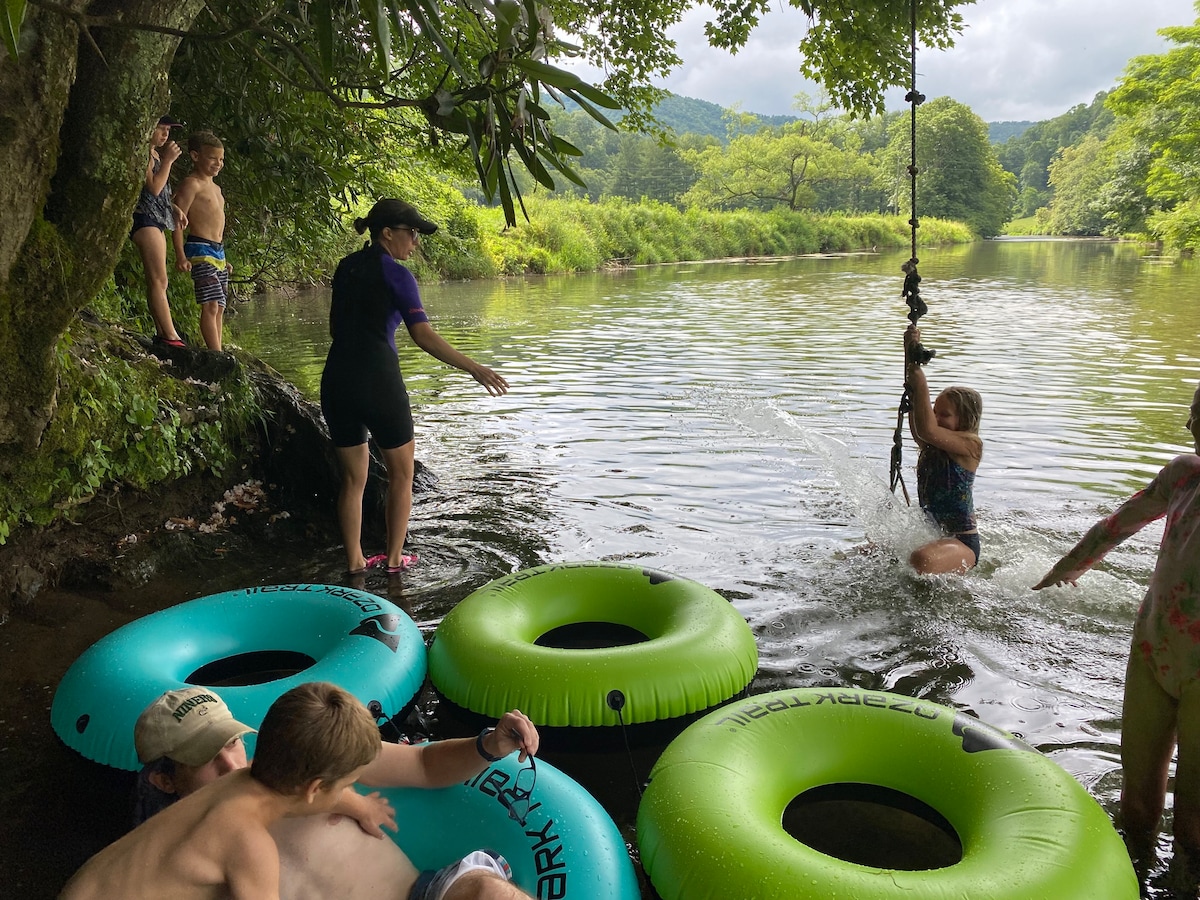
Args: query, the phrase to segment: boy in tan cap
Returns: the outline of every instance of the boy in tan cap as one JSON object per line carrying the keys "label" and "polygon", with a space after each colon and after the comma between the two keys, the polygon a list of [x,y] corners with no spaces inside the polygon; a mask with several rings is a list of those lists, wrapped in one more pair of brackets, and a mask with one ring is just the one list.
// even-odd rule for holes
{"label": "boy in tan cap", "polygon": [[222,699],[208,688],[189,688],[165,692],[141,713],[135,725],[134,740],[138,758],[145,765],[139,775],[136,790],[134,824],[139,824],[180,797],[188,795],[225,774],[248,767],[248,761],[242,737],[255,730],[235,719]]}
{"label": "boy in tan cap", "polygon": [[[366,797],[350,790],[328,815],[286,818],[270,827],[279,854],[280,872],[279,896],[287,900],[383,900],[512,900],[530,897],[509,881],[506,860],[488,851],[477,851],[437,872],[419,873],[395,842],[386,840],[381,826],[397,830],[393,809],[376,795]],[[234,734],[233,717],[212,689],[193,689],[165,694],[143,712],[135,728],[135,742],[150,785],[140,784],[135,825],[216,779],[239,758],[245,767],[245,751],[238,734],[230,738],[212,761],[196,768],[169,756],[173,751],[161,750],[187,729],[189,750],[203,745],[207,754],[227,734]],[[519,749],[522,757],[537,753],[540,737],[529,718],[514,709],[476,738],[452,739],[417,745],[383,743],[378,757],[361,773],[361,783],[372,786],[444,787],[467,780],[507,754]],[[174,766],[174,778],[161,778],[153,772],[165,762]],[[147,742],[147,736],[162,733],[173,737],[158,746]],[[207,729],[211,725],[217,733],[203,740],[192,728]],[[157,751],[163,758],[150,759]]]}
{"label": "boy in tan cap", "polygon": [[[344,791],[379,754],[380,738],[373,718],[356,698],[334,685],[315,682],[294,687],[273,703],[263,721],[252,768],[232,772],[184,798],[89,859],[62,890],[61,900],[142,900],[241,897],[279,898],[279,855],[268,828],[286,818],[332,811]],[[176,708],[182,721],[204,709],[193,721],[200,721],[219,708],[195,695]],[[189,749],[199,734],[189,723]],[[221,722],[224,734],[234,729],[229,722]]]}

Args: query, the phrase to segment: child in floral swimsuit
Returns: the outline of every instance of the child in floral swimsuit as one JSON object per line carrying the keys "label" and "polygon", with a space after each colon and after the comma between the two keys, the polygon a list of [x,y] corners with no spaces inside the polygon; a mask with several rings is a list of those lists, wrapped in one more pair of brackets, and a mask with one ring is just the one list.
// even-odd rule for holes
{"label": "child in floral swimsuit", "polygon": [[1127,845],[1140,875],[1144,876],[1153,860],[1155,839],[1163,810],[1172,753],[1178,747],[1174,795],[1174,835],[1177,861],[1191,880],[1200,869],[1200,454],[1200,392],[1197,388],[1186,426],[1192,435],[1196,452],[1176,457],[1167,464],[1146,488],[1132,495],[1115,513],[1095,524],[1080,541],[1033,589],[1064,583],[1072,583],[1103,558],[1108,551],[1152,521],[1167,517],[1156,565],[1136,618],[1126,675],[1122,722],[1121,753],[1124,779],[1121,800],[1121,818]]}

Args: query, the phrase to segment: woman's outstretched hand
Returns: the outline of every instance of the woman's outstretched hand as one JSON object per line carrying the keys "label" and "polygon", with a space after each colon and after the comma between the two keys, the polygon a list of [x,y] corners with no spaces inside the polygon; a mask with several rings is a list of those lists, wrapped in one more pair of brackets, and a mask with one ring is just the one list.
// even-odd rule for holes
{"label": "woman's outstretched hand", "polygon": [[501,396],[508,391],[509,385],[505,378],[486,366],[478,365],[470,371],[471,376],[487,390],[491,396]]}

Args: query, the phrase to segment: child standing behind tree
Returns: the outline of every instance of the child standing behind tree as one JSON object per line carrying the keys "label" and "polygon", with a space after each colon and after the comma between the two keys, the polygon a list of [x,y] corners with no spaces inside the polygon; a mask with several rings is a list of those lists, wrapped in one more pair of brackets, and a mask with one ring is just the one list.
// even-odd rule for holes
{"label": "child standing behind tree", "polygon": [[187,143],[194,170],[178,185],[175,197],[176,205],[187,218],[188,230],[186,241],[179,230],[174,233],[177,267],[182,271],[191,271],[197,302],[201,305],[200,327],[206,346],[212,350],[222,350],[223,313],[228,300],[229,276],[232,270],[225,258],[223,239],[225,224],[225,205],[222,189],[213,181],[224,165],[224,150],[221,142],[212,132],[200,131],[191,135]]}
{"label": "child standing behind tree", "polygon": [[1186,424],[1197,452],[1177,456],[1164,467],[1147,487],[1131,496],[1113,514],[1095,524],[1063,559],[1058,562],[1033,589],[1075,582],[1114,547],[1152,521],[1167,517],[1156,565],[1135,620],[1125,682],[1121,731],[1122,789],[1120,810],[1125,839],[1139,876],[1144,877],[1154,857],[1155,840],[1163,810],[1173,750],[1178,746],[1174,790],[1174,835],[1177,861],[1193,885],[1200,870],[1200,454],[1200,389],[1196,389]]}
{"label": "child standing behind tree", "polygon": [[154,342],[173,347],[185,346],[174,326],[167,296],[168,281],[164,229],[178,233],[186,224],[186,218],[181,219],[172,199],[172,192],[169,180],[173,163],[182,154],[179,146],[170,139],[170,129],[181,124],[168,116],[161,116],[151,134],[149,152],[144,182],[134,211],[130,237],[138,249],[145,272],[148,308],[156,331]]}

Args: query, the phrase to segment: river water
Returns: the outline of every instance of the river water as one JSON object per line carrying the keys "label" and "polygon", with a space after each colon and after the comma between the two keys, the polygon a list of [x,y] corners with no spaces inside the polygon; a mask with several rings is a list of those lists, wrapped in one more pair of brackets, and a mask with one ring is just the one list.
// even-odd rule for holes
{"label": "river water", "polygon": [[[902,560],[929,535],[919,513],[888,489],[888,464],[902,383],[901,253],[687,264],[588,275],[426,286],[422,294],[435,326],[452,344],[506,375],[513,389],[501,399],[397,337],[417,424],[417,456],[438,476],[432,488],[417,495],[410,535],[422,562],[390,591],[429,633],[460,598],[493,578],[533,565],[564,560],[632,561],[697,580],[726,596],[750,623],[758,641],[761,666],[752,691],[845,684],[921,697],[965,709],[1037,746],[1078,778],[1111,814],[1118,798],[1121,686],[1132,620],[1153,564],[1161,527],[1149,527],[1120,548],[1076,589],[1028,589],[1089,525],[1149,479],[1171,456],[1191,449],[1183,421],[1200,375],[1200,285],[1194,260],[1164,260],[1133,244],[1013,240],[926,251],[921,260],[924,344],[938,352],[927,371],[933,390],[959,382],[982,392],[985,453],[974,492],[983,546],[980,566],[964,577],[917,578]],[[327,294],[313,291],[243,303],[226,324],[229,340],[261,356],[316,400],[327,340]],[[258,583],[343,580],[341,548],[321,545],[303,556],[233,562],[191,595]],[[601,796],[631,842],[636,803],[628,759],[609,753],[586,762],[600,774],[581,775],[581,757],[561,764]],[[915,447],[905,440],[905,481],[915,495]],[[632,761],[645,775],[653,756]],[[855,552],[869,540],[880,552]]]}

